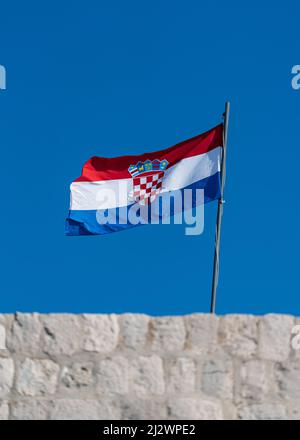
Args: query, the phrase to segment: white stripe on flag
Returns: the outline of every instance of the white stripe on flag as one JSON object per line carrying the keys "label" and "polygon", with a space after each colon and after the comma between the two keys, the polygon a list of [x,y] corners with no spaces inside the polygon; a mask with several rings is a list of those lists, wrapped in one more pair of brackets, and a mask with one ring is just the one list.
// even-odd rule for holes
{"label": "white stripe on flag", "polygon": [[[71,185],[71,210],[88,210],[109,209],[117,207],[126,206],[135,202],[132,196],[133,190],[133,178],[126,179],[110,180],[90,182],[73,182]],[[206,153],[183,159],[170,168],[166,170],[163,180],[162,192],[172,191],[184,188],[196,182],[209,177],[220,171],[221,152],[222,148],[218,147]]]}

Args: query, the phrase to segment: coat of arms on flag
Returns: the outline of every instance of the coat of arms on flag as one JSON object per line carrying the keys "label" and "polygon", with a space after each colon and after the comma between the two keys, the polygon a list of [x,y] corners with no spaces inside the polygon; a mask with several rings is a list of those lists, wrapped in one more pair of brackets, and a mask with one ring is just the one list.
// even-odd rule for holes
{"label": "coat of arms on flag", "polygon": [[141,205],[148,205],[152,203],[159,194],[162,188],[162,183],[164,175],[165,170],[169,163],[166,159],[160,160],[156,159],[152,161],[147,159],[145,162],[139,162],[135,165],[131,165],[128,169],[129,172],[133,178],[133,198]]}

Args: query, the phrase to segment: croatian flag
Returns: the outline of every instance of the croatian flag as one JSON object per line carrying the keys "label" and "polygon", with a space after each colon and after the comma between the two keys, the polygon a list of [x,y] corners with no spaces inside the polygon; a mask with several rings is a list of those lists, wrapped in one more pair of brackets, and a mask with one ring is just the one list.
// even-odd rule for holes
{"label": "croatian flag", "polygon": [[[155,205],[157,218],[161,218],[162,214],[159,200],[165,197],[180,195],[187,189],[192,190],[193,194],[198,190],[203,190],[202,203],[206,203],[220,198],[220,177],[223,142],[223,123],[200,135],[163,150],[134,156],[127,156],[112,158],[93,157],[84,164],[82,171],[82,175],[71,184],[71,198],[69,214],[66,223],[66,235],[99,235],[131,228],[141,223],[132,220],[131,211],[148,211]],[[195,207],[199,202],[196,197],[192,196],[189,208]],[[172,204],[170,215],[176,214],[175,209]],[[183,203],[179,209],[183,210],[187,208]]]}

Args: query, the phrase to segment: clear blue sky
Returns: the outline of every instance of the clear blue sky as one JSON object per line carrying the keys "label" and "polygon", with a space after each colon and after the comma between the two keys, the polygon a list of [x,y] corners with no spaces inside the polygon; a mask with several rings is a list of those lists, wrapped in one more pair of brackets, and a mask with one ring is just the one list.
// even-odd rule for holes
{"label": "clear blue sky", "polygon": [[300,92],[291,88],[291,67],[300,63],[299,40],[299,1],[274,2],[190,1],[61,1],[2,2],[0,22],[0,63],[7,68],[7,91],[0,91],[1,193],[0,311],[81,312],[144,312],[157,315],[209,311],[216,204],[206,205],[205,233],[198,237],[186,237],[183,226],[146,226],[107,236],[64,237],[64,223],[69,204],[69,183],[79,175],[84,161],[92,156],[119,156],[164,148],[202,132],[219,123],[225,100],[230,100],[232,105],[229,136],[225,210],[222,230],[220,282],[217,305],[217,313],[248,313],[285,312],[299,314],[300,296],[299,267],[299,230]]}

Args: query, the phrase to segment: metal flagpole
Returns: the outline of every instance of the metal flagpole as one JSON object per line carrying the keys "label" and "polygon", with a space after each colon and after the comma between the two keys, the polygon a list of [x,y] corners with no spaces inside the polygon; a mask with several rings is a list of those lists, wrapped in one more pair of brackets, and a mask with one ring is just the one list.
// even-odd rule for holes
{"label": "metal flagpole", "polygon": [[223,125],[223,150],[221,162],[221,196],[218,202],[217,218],[216,222],[215,243],[214,256],[213,279],[212,283],[211,304],[210,313],[215,313],[216,301],[216,296],[218,283],[219,273],[219,261],[220,245],[221,227],[223,210],[224,198],[224,191],[226,172],[226,165],[227,143],[228,125],[229,119],[230,103],[226,101],[225,108],[225,112],[223,115],[224,122]]}

